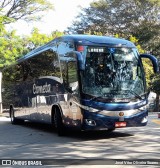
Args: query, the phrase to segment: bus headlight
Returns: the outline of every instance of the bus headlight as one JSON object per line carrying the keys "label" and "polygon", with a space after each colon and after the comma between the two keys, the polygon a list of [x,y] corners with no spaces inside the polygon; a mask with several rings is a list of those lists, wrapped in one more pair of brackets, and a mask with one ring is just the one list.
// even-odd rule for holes
{"label": "bus headlight", "polygon": [[96,126],[96,122],[94,120],[90,119],[85,119],[85,123],[88,125],[92,126]]}
{"label": "bus headlight", "polygon": [[148,121],[148,117],[147,116],[143,118],[141,122],[142,123],[146,123]]}

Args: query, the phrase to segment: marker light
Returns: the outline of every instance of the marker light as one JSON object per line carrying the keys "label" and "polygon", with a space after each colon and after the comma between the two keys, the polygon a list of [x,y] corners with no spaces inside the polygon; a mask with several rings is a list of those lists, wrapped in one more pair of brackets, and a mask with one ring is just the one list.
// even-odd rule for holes
{"label": "marker light", "polygon": [[81,52],[84,51],[84,46],[78,46],[77,49],[77,51]]}

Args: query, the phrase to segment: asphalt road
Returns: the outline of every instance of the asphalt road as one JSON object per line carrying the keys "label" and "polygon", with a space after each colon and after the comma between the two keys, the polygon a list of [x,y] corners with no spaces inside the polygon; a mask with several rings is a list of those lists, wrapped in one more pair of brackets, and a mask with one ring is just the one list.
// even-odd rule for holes
{"label": "asphalt road", "polygon": [[[51,162],[54,162],[51,167],[58,167],[54,165],[56,164],[62,167],[81,167],[125,167],[160,167],[160,118],[157,117],[157,114],[149,114],[149,121],[147,126],[143,127],[128,128],[118,129],[113,132],[108,134],[104,131],[88,132],[73,132],[64,137],[59,137],[53,129],[49,126],[40,124],[26,123],[22,125],[14,125],[10,124],[10,119],[5,117],[0,117],[0,159],[8,160],[13,159],[23,160],[27,159],[31,160],[32,159],[36,160],[39,159],[55,159]],[[151,160],[152,161],[156,159],[159,160],[159,165],[145,165],[137,163],[136,165],[132,165],[133,163],[128,164],[130,165],[109,165],[116,161],[119,161],[119,159],[126,160],[135,160],[141,159],[146,161]],[[14,166],[3,166],[6,167],[16,167]],[[87,166],[79,165],[82,163]],[[98,159],[96,160],[89,160],[87,159]],[[101,162],[100,159],[106,159]],[[46,166],[39,166],[42,167],[48,167]],[[60,161],[58,159],[64,159]],[[114,160],[112,163],[112,158]]]}

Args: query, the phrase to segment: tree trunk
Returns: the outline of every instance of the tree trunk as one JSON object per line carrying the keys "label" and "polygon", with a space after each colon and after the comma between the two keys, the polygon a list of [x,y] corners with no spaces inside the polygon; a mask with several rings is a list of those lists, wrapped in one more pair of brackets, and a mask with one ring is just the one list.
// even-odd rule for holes
{"label": "tree trunk", "polygon": [[0,113],[2,113],[2,88],[1,90],[2,84],[2,72],[0,72]]}
{"label": "tree trunk", "polygon": [[159,94],[156,94],[156,102],[154,111],[157,112],[159,112]]}

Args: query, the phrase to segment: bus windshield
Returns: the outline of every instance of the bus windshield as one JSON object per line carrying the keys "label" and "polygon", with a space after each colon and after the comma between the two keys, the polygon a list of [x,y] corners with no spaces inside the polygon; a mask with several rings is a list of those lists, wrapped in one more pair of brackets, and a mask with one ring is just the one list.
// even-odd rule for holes
{"label": "bus windshield", "polygon": [[82,83],[82,90],[83,94],[93,99],[97,99],[99,98],[103,99],[117,102],[118,101],[128,101],[140,99],[144,99],[145,89],[144,76],[144,72],[139,59],[138,54],[135,48],[124,48],[116,47],[118,48],[97,47],[93,47],[89,46],[85,48],[85,70],[81,73]]}

